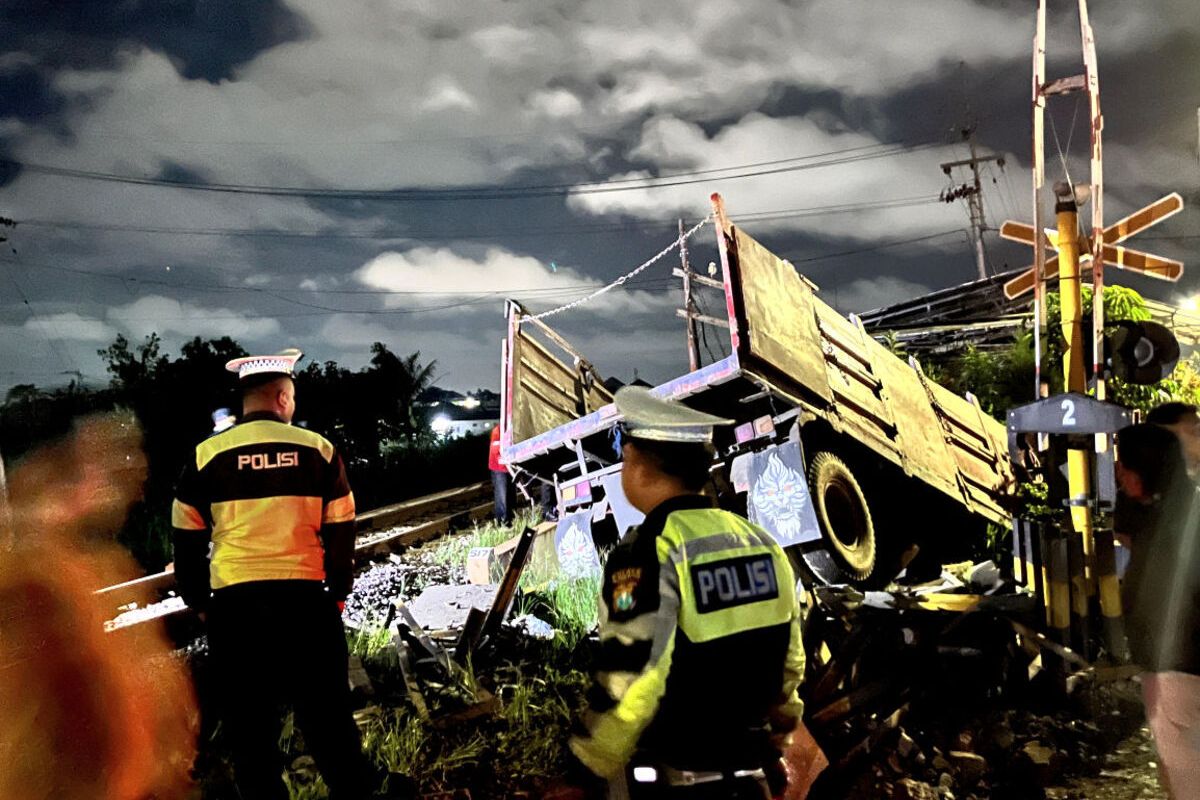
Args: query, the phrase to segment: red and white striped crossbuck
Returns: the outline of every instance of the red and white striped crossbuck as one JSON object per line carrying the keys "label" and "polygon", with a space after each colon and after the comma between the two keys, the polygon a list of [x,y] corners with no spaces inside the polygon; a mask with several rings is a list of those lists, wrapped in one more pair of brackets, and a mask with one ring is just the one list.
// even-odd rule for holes
{"label": "red and white striped crossbuck", "polygon": [[[1105,228],[1103,234],[1103,257],[1105,264],[1141,273],[1151,277],[1173,282],[1179,279],[1183,272],[1182,262],[1119,246],[1121,242],[1179,212],[1183,206],[1182,197],[1177,193],[1172,193]],[[1000,232],[1003,238],[1034,246],[1034,226],[1010,220],[1003,223]],[[1034,266],[1004,284],[1004,291],[1007,299],[1013,299],[1033,290],[1035,283]],[[1087,269],[1093,248],[1090,236],[1081,235],[1078,246],[1081,257],[1081,268]],[[1048,280],[1058,275],[1058,256],[1046,258],[1043,276]],[[1044,232],[1046,246],[1058,251],[1058,232],[1047,227]]]}

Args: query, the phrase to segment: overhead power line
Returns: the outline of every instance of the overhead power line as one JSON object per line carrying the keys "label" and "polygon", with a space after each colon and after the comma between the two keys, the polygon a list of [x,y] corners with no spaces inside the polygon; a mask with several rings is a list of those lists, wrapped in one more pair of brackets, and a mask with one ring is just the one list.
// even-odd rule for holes
{"label": "overhead power line", "polygon": [[[285,290],[226,284],[202,284],[154,279],[142,279],[111,273],[86,270],[38,262],[0,258],[0,263],[58,271],[117,281],[125,285],[144,285],[175,289],[188,289],[210,292],[232,292],[269,297],[296,306],[331,313],[382,315],[403,315],[448,310],[487,303],[507,297],[552,301],[585,295],[596,290],[599,283],[565,284],[561,286],[518,289],[509,288],[477,292],[450,291],[348,290],[290,290],[307,294],[406,295],[410,297],[445,298],[449,297],[466,298],[454,302],[435,305],[420,305],[414,308],[388,308],[376,309],[342,308],[304,301],[282,294]],[[669,276],[647,278],[628,282],[627,288],[648,290],[666,288],[675,280]],[[187,320],[204,321],[219,319],[253,319],[255,314],[211,317],[188,317]],[[308,316],[312,314],[289,312],[291,316]],[[121,316],[116,319],[133,319]]]}
{"label": "overhead power line", "polygon": [[[500,298],[517,296],[545,301],[582,296],[595,291],[597,284],[571,284],[562,286],[524,289],[508,289],[474,293],[451,292],[409,292],[386,290],[292,290],[322,294],[364,294],[387,295],[400,294],[467,298],[452,303],[412,308],[392,308],[374,309],[340,308],[311,303],[281,294],[283,290],[231,285],[179,283],[154,279],[137,279],[112,273],[96,272],[22,260],[0,259],[4,263],[16,263],[23,266],[57,270],[99,278],[116,280],[126,284],[138,284],[208,291],[251,293],[269,297],[311,310],[304,312],[289,312],[289,316],[323,316],[331,314],[370,315],[402,315],[449,310],[488,303]],[[815,263],[963,233],[960,228],[883,243],[879,245],[791,260],[793,264]],[[667,288],[674,283],[673,277],[638,278],[625,284],[625,288],[648,290]],[[188,316],[185,321],[246,320],[272,318],[274,314],[238,314],[219,316]],[[136,318],[117,316],[114,321],[155,321],[160,318]],[[110,321],[99,317],[80,317],[100,321]]]}
{"label": "overhead power line", "polygon": [[888,157],[944,146],[936,141],[913,144],[890,144],[863,146],[773,161],[711,169],[671,173],[656,177],[627,178],[599,181],[506,187],[502,186],[437,187],[384,189],[326,188],[223,183],[128,175],[1,159],[0,165],[52,176],[135,185],[162,187],[211,192],[271,196],[403,202],[489,200],[582,195],[654,189],[711,181],[740,179],[814,169]]}
{"label": "overhead power line", "polygon": [[[674,228],[675,222],[642,221],[615,223],[600,223],[523,228],[509,227],[481,231],[468,229],[449,230],[392,228],[373,231],[343,231],[317,228],[305,229],[203,228],[106,223],[34,218],[18,221],[20,226],[56,229],[195,236],[218,236],[268,238],[360,239],[367,240],[410,239],[486,239],[593,234]],[[938,203],[938,195],[918,196],[856,203],[834,204],[792,209],[754,212],[736,215],[737,222],[764,222]]]}
{"label": "overhead power line", "polygon": [[964,234],[963,229],[957,228],[921,236],[891,241],[872,246],[800,259],[789,258],[790,263],[794,264],[809,263],[838,258],[886,249],[897,246],[921,242],[943,237],[953,234]]}

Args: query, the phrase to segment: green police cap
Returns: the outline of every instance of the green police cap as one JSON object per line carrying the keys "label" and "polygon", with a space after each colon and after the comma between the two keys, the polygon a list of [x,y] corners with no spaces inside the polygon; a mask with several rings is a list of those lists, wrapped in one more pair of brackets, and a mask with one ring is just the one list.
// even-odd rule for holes
{"label": "green police cap", "polygon": [[675,401],[657,398],[645,387],[622,387],[615,395],[616,408],[624,419],[624,427],[630,437],[667,442],[711,442],[714,425],[732,425],[733,421],[691,409]]}

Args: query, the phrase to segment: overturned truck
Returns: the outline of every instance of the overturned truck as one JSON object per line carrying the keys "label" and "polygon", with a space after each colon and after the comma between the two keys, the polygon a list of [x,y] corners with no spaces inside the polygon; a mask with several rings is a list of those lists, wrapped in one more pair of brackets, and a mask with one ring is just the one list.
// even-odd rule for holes
{"label": "overturned truck", "polygon": [[[686,283],[724,294],[726,319],[689,315],[727,332],[730,354],[652,389],[696,409],[736,420],[736,425],[717,434],[712,487],[721,505],[748,514],[786,546],[796,564],[821,583],[884,584],[916,555],[912,568],[965,556],[982,545],[987,524],[1008,525],[1005,497],[1013,484],[1004,426],[984,413],[973,396],[961,397],[927,378],[915,360],[903,361],[871,337],[856,318],[843,316],[817,297],[817,289],[794,268],[729,221],[718,195],[712,196],[721,280],[682,271]],[[557,332],[510,301],[503,349],[502,459],[520,480],[554,487],[560,513],[581,521],[598,543],[615,539],[637,516],[620,495],[619,462],[611,433],[619,418],[610,393],[591,363]]]}

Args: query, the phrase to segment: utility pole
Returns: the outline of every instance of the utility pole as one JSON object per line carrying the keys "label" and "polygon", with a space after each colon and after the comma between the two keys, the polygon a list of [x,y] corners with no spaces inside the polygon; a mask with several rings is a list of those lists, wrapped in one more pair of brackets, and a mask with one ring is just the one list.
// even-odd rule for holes
{"label": "utility pole", "polygon": [[[1041,234],[1044,224],[1043,193],[1045,179],[1044,168],[1044,122],[1046,99],[1043,89],[1046,81],[1046,0],[1039,0],[1038,4],[1033,52],[1032,87],[1032,176],[1033,233],[1034,243],[1034,289],[1033,330],[1034,364],[1034,397],[1038,399],[1049,394],[1043,391],[1042,373],[1043,333],[1046,329],[1046,289],[1045,282],[1046,240]],[[1045,449],[1048,442],[1039,437],[1039,449]]]}
{"label": "utility pole", "polygon": [[971,158],[943,163],[939,165],[946,176],[951,176],[954,168],[968,166],[972,174],[972,183],[953,186],[943,191],[940,198],[949,204],[955,200],[965,198],[968,204],[973,238],[975,247],[978,279],[987,279],[987,274],[982,235],[986,226],[982,201],[982,184],[979,171],[979,164],[995,161],[1000,167],[1004,166],[1005,160],[1003,156],[991,154],[980,157],[977,152],[974,135],[975,127],[971,125],[963,130],[963,137],[968,142]]}
{"label": "utility pole", "polygon": [[699,367],[699,354],[698,349],[696,323],[694,315],[696,311],[692,297],[692,274],[688,258],[687,242],[684,236],[684,226],[681,218],[678,225],[680,249],[681,275],[683,283],[684,307],[686,316],[687,346],[689,362],[689,371],[694,373]]}
{"label": "utility pole", "polygon": [[[1093,315],[1092,324],[1093,354],[1092,375],[1095,385],[1095,397],[1100,400],[1107,399],[1103,365],[1104,341],[1104,306],[1103,302],[1104,272],[1103,176],[1102,141],[1103,118],[1100,107],[1097,57],[1095,43],[1086,0],[1079,0],[1079,12],[1082,47],[1085,67],[1084,79],[1089,100],[1090,120],[1090,185],[1088,189],[1091,205],[1091,250],[1093,294]],[[1097,437],[1097,453],[1103,452],[1105,438]]]}

